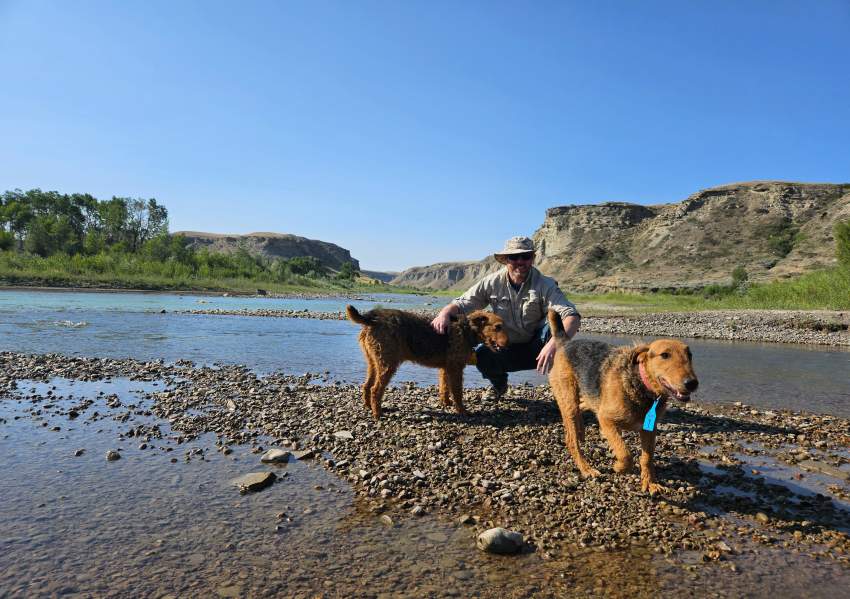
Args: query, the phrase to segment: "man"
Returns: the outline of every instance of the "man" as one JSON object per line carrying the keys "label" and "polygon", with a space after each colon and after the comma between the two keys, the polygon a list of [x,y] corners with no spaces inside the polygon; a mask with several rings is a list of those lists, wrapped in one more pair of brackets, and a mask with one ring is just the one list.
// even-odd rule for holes
{"label": "man", "polygon": [[507,389],[508,373],[536,368],[543,375],[551,368],[556,349],[555,340],[551,336],[546,318],[550,308],[560,313],[567,336],[571,339],[579,329],[580,315],[574,305],[566,299],[555,280],[545,276],[533,266],[535,250],[532,240],[526,237],[514,237],[508,240],[501,252],[494,254],[495,259],[506,267],[475,284],[465,293],[444,307],[432,322],[432,327],[440,334],[446,333],[452,315],[471,312],[489,305],[495,314],[503,318],[510,346],[496,353],[483,344],[476,348],[476,365],[483,377],[490,381],[492,388],[488,395],[494,399],[503,396]]}

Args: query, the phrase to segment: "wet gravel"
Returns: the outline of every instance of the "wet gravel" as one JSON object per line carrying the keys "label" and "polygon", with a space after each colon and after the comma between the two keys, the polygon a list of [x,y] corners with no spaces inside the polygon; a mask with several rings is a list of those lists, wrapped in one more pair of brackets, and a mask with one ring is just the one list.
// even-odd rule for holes
{"label": "wet gravel", "polygon": [[[643,336],[664,336],[745,341],[752,341],[840,346],[850,346],[850,313],[840,312],[810,311],[740,310],[734,311],[674,312],[660,313],[594,316],[585,316],[582,320],[581,331],[591,333]],[[231,310],[217,309],[180,311],[183,313],[288,318],[305,318],[327,320],[345,320],[345,312],[323,312],[304,309],[299,310],[247,309]],[[435,314],[434,310],[412,310],[425,316]]]}
{"label": "wet gravel", "polygon": [[[249,446],[258,458],[271,447],[280,447],[347,480],[374,517],[395,521],[431,515],[468,532],[472,552],[477,534],[496,526],[522,533],[527,551],[552,560],[567,559],[587,550],[645,550],[694,565],[715,563],[734,571],[739,560],[769,547],[850,566],[850,450],[850,421],[832,416],[756,409],[745,405],[703,406],[696,404],[671,409],[661,425],[656,460],[660,481],[669,491],[653,498],[639,490],[638,474],[614,475],[612,456],[592,417],[587,415],[586,456],[604,475],[594,480],[580,480],[564,447],[560,417],[547,387],[514,386],[502,402],[483,401],[481,390],[466,390],[467,417],[438,409],[436,388],[401,383],[387,391],[384,418],[377,423],[363,407],[357,385],[323,384],[329,373],[306,373],[300,377],[276,374],[260,378],[247,368],[235,366],[198,367],[188,362],[172,363],[7,353],[0,354],[0,400],[30,403],[30,417],[47,425],[46,415],[91,421],[107,418],[123,424],[122,439],[134,438],[143,450],[172,452],[174,462],[201,459],[209,452],[229,453],[236,446]],[[48,381],[57,377],[88,381],[119,377],[167,383],[164,390],[147,393],[150,408],[107,397],[101,413],[85,398],[70,406],[50,395],[17,394],[18,380]],[[816,493],[789,486],[759,472],[748,460],[764,458],[788,468],[799,485],[825,475],[828,486]],[[216,436],[215,446],[178,450],[208,431]],[[157,424],[137,425],[135,415],[154,416],[169,423],[167,435]],[[637,437],[627,434],[627,444],[636,452]]]}

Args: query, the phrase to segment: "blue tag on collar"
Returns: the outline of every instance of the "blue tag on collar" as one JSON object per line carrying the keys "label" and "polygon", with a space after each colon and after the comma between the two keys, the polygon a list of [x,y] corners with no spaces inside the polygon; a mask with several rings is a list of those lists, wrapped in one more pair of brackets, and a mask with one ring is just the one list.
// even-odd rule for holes
{"label": "blue tag on collar", "polygon": [[643,424],[643,431],[653,432],[655,431],[656,417],[657,417],[656,410],[657,406],[659,402],[660,396],[654,400],[652,405],[649,409],[645,416]]}

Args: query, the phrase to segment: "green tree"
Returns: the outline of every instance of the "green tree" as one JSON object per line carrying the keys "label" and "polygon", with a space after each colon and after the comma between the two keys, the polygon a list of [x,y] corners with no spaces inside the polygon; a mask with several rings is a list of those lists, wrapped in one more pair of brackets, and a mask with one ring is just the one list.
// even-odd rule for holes
{"label": "green tree", "polygon": [[302,275],[307,275],[311,273],[319,275],[323,274],[325,270],[320,260],[312,256],[298,256],[289,259],[287,262],[290,270],[295,274]]}
{"label": "green tree", "polygon": [[349,262],[345,262],[340,269],[336,276],[337,279],[342,280],[353,280],[357,276],[358,272],[354,267],[353,263]]}

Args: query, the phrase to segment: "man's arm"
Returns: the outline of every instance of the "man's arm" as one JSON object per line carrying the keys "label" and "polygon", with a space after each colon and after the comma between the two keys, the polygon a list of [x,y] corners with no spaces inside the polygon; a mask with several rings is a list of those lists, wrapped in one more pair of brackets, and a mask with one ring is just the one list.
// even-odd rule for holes
{"label": "man's arm", "polygon": [[[555,338],[553,335],[546,344],[542,348],[537,357],[537,372],[541,374],[546,374],[551,368],[557,347]],[[570,339],[578,332],[580,325],[580,316],[576,314],[562,318],[565,336]]]}
{"label": "man's arm", "polygon": [[477,309],[482,309],[486,304],[486,297],[488,297],[483,281],[479,281],[462,295],[445,306],[431,322],[432,328],[440,334],[445,334],[448,329],[451,316],[463,313],[468,313]]}
{"label": "man's arm", "polygon": [[445,306],[432,321],[431,324],[432,328],[437,332],[444,335],[447,331],[450,323],[451,316],[458,314],[460,311],[460,307],[456,304],[451,302]]}

